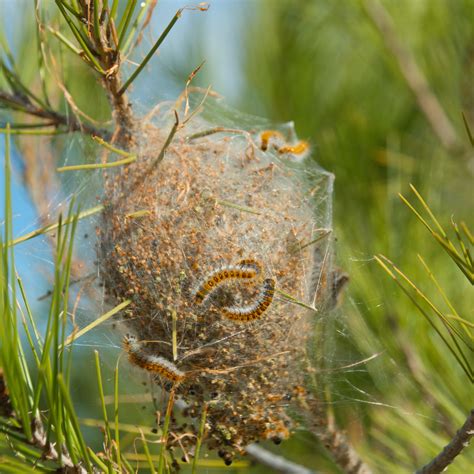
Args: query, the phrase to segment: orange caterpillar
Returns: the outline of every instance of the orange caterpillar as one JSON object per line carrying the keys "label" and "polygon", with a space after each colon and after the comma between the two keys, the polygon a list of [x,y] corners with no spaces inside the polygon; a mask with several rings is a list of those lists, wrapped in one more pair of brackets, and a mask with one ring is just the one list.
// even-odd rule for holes
{"label": "orange caterpillar", "polygon": [[259,319],[268,308],[272,302],[275,290],[275,280],[270,278],[264,280],[260,296],[259,296],[254,304],[244,307],[232,306],[234,307],[226,307],[222,308],[222,312],[225,318],[233,321],[242,322],[250,322]]}
{"label": "orange caterpillar", "polygon": [[262,265],[258,262],[252,259],[246,259],[241,261],[236,265],[230,265],[224,266],[210,273],[199,286],[195,293],[194,299],[197,304],[202,304],[208,295],[221,284],[230,279],[241,279],[248,282],[256,278],[262,271]]}
{"label": "orange caterpillar", "polygon": [[124,347],[128,354],[129,360],[132,363],[149,372],[155,373],[172,382],[177,384],[183,381],[186,375],[185,373],[181,371],[170,361],[160,356],[151,355],[144,353],[141,345],[137,340],[135,336],[127,335],[123,341]]}
{"label": "orange caterpillar", "polygon": [[282,133],[274,130],[266,130],[260,133],[260,139],[261,142],[260,147],[262,151],[267,151],[272,138],[275,138],[276,143],[274,145],[279,154],[289,154],[301,156],[306,154],[310,148],[309,142],[302,140],[292,145],[288,144],[285,139]]}
{"label": "orange caterpillar", "polygon": [[265,130],[260,134],[261,143],[260,147],[262,151],[267,151],[270,139],[274,137],[275,137],[281,140],[284,140],[283,136],[280,132],[273,130]]}
{"label": "orange caterpillar", "polygon": [[278,148],[278,152],[281,154],[287,154],[302,155],[306,153],[309,149],[310,147],[309,143],[303,140],[302,140],[293,145],[285,145]]}

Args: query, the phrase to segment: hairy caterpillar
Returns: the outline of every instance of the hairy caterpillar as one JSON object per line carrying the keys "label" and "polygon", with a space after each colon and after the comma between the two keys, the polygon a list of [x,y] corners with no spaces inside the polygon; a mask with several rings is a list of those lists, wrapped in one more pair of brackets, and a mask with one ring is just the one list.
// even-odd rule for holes
{"label": "hairy caterpillar", "polygon": [[262,151],[266,151],[268,148],[270,139],[274,137],[279,138],[277,139],[283,140],[283,136],[280,132],[273,130],[266,130],[261,133],[260,137],[261,141],[260,147]]}
{"label": "hairy caterpillar", "polygon": [[196,303],[201,304],[209,294],[221,284],[230,279],[241,279],[248,282],[256,278],[262,271],[262,265],[258,262],[252,259],[246,259],[241,261],[236,265],[227,265],[215,270],[207,276],[199,286],[195,293],[194,297]]}
{"label": "hairy caterpillar", "polygon": [[144,353],[142,346],[137,340],[135,336],[127,335],[123,341],[124,347],[128,354],[129,360],[132,363],[147,371],[155,373],[165,378],[174,383],[179,383],[184,380],[186,374],[178,369],[172,362],[160,356],[151,355]]}
{"label": "hairy caterpillar", "polygon": [[260,318],[262,315],[268,308],[272,302],[275,289],[275,280],[270,278],[271,279],[265,279],[263,283],[260,295],[253,305],[242,307],[235,306],[222,308],[222,312],[225,318],[233,321],[244,322],[250,322]]}
{"label": "hairy caterpillar", "polygon": [[286,142],[283,136],[280,132],[273,130],[264,130],[260,135],[260,141],[261,139],[260,147],[262,151],[267,151],[272,138],[276,138],[274,146],[277,150],[279,154],[283,154],[304,155],[310,148],[310,144],[306,141],[302,140],[292,145]]}
{"label": "hairy caterpillar", "polygon": [[287,153],[289,154],[302,155],[308,151],[310,146],[308,142],[301,140],[303,141],[300,141],[294,145],[285,145],[278,148],[278,152],[281,154],[285,154]]}

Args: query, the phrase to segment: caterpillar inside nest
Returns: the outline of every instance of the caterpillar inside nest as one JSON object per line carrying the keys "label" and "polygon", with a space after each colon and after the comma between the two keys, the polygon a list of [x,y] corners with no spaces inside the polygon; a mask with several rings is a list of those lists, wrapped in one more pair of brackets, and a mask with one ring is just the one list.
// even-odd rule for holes
{"label": "caterpillar inside nest", "polygon": [[[330,241],[332,176],[308,161],[292,155],[305,154],[308,148],[293,138],[281,142],[281,137],[295,135],[289,126],[280,127],[278,133],[263,135],[265,146],[261,147],[262,135],[271,126],[247,127],[251,119],[234,115],[232,120],[222,106],[208,97],[205,110],[213,115],[213,122],[205,119],[205,113],[197,116],[176,133],[159,166],[155,166],[172,124],[172,109],[163,108],[160,116],[142,124],[141,135],[136,147],[137,161],[107,176],[105,191],[105,212],[98,228],[99,240],[98,258],[102,282],[111,305],[130,298],[124,331],[135,334],[139,341],[157,341],[146,344],[146,359],[132,340],[128,342],[128,351],[133,363],[155,373],[158,385],[164,378],[180,378],[176,392],[185,404],[184,414],[192,420],[198,420],[203,406],[208,403],[205,443],[229,458],[256,440],[268,438],[284,439],[294,426],[286,410],[296,387],[303,385],[305,374],[304,357],[314,318],[315,294],[321,294],[321,282],[328,281],[313,273],[321,271]],[[181,425],[177,417],[171,429],[176,434],[197,430],[196,423]],[[216,122],[233,130],[227,133],[210,133]],[[329,235],[324,239],[314,239],[322,229]],[[184,437],[181,443],[192,444],[196,438]],[[238,134],[239,123],[247,124]],[[180,374],[194,374],[189,379]]]}

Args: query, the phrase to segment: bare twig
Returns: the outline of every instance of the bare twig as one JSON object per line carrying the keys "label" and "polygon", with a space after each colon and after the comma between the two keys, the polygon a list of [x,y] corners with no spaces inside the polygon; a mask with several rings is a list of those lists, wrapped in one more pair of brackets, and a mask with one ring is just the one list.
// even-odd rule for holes
{"label": "bare twig", "polygon": [[266,450],[256,444],[252,444],[244,448],[249,456],[259,463],[272,469],[272,472],[278,472],[288,474],[316,474],[316,472],[305,467],[288,460],[281,456]]}
{"label": "bare twig", "polygon": [[414,57],[410,50],[402,43],[397,35],[391,18],[381,3],[371,0],[366,0],[362,3],[368,15],[380,34],[384,42],[386,47],[393,55],[397,61],[401,72],[406,82],[413,93],[419,106],[437,137],[445,148],[450,151],[459,151],[461,148],[461,143],[453,125],[444,110],[438,99],[432,91],[426,78],[416,62]]}
{"label": "bare twig", "polygon": [[474,409],[473,409],[463,425],[456,433],[452,439],[434,459],[417,471],[417,474],[435,474],[443,472],[454,460],[469,443],[470,439],[474,436]]}
{"label": "bare twig", "polygon": [[14,94],[9,93],[4,91],[0,91],[0,103],[4,104],[11,109],[26,113],[26,114],[46,119],[50,121],[53,126],[58,127],[63,126],[68,130],[72,132],[80,132],[99,136],[107,140],[110,136],[110,132],[106,130],[97,128],[91,125],[80,123],[76,118],[67,116],[50,109],[45,109],[32,103],[28,98]]}
{"label": "bare twig", "polygon": [[163,159],[166,151],[178,129],[180,123],[178,114],[175,109],[174,112],[175,120],[168,136],[157,158],[153,161],[152,165],[152,169],[153,168],[160,163]]}

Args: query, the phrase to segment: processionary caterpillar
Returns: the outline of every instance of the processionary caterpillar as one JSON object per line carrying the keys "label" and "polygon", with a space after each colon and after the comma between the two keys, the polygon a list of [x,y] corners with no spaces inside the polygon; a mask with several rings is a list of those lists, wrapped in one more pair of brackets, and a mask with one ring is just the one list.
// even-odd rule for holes
{"label": "processionary caterpillar", "polygon": [[280,132],[273,130],[265,130],[260,134],[261,143],[260,147],[262,151],[266,151],[268,148],[269,142],[271,138],[275,137],[281,140],[284,140],[283,136]]}
{"label": "processionary caterpillar", "polygon": [[292,145],[288,144],[281,133],[277,131],[273,130],[266,130],[260,133],[260,138],[261,142],[260,147],[262,151],[267,151],[270,144],[270,139],[275,138],[274,146],[279,154],[284,154],[303,155],[309,150],[310,146],[307,141],[302,140]]}
{"label": "processionary caterpillar", "polygon": [[262,315],[268,308],[272,302],[275,290],[275,280],[271,278],[269,279],[265,279],[262,286],[261,292],[254,304],[248,306],[242,307],[235,306],[222,308],[222,312],[225,318],[233,321],[242,322],[250,322],[260,318]]}
{"label": "processionary caterpillar", "polygon": [[262,271],[262,265],[258,262],[252,259],[246,259],[241,261],[236,265],[230,265],[224,266],[210,273],[199,286],[195,293],[195,303],[202,304],[203,302],[210,293],[220,285],[230,279],[241,279],[248,282],[256,278]]}
{"label": "processionary caterpillar", "polygon": [[286,154],[286,153],[290,154],[301,155],[308,151],[310,146],[308,142],[301,140],[303,141],[300,141],[294,145],[285,145],[278,148],[278,152],[281,154]]}
{"label": "processionary caterpillar", "polygon": [[127,335],[123,341],[124,347],[128,354],[129,360],[132,363],[147,371],[155,373],[165,378],[174,383],[179,383],[184,380],[186,374],[178,369],[172,362],[160,356],[150,355],[144,352],[141,344],[137,340],[135,336]]}

